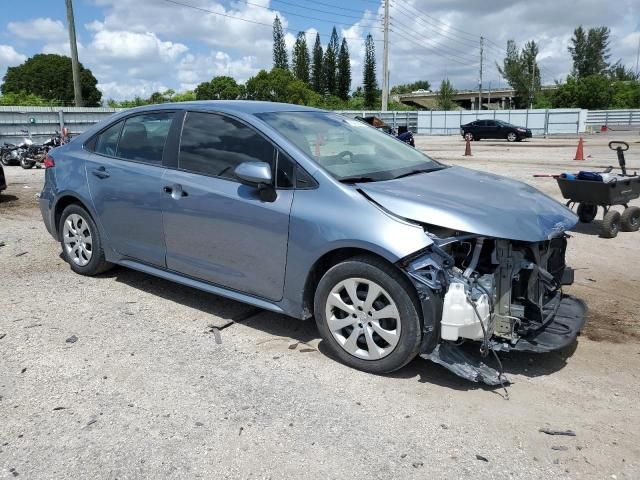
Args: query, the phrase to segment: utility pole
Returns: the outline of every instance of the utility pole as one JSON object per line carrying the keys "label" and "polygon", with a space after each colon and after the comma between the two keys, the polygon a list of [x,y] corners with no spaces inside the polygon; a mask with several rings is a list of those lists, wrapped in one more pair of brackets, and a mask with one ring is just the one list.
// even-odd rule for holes
{"label": "utility pole", "polygon": [[384,0],[384,36],[383,47],[384,45],[383,54],[383,74],[382,97],[382,111],[388,111],[388,98],[389,92],[388,88],[389,84],[389,16],[389,6],[390,0]]}
{"label": "utility pole", "polygon": [[640,37],[639,35],[638,42],[638,46],[636,59],[636,63],[635,74],[637,78],[639,73],[640,54]]}
{"label": "utility pole", "polygon": [[534,96],[535,86],[535,80],[536,66],[534,62],[531,66],[531,86],[529,94],[529,103],[530,107],[528,108],[532,109],[533,107]]}
{"label": "utility pole", "polygon": [[482,35],[480,38],[480,60],[479,83],[479,99],[478,110],[482,110],[482,99],[483,77],[483,58],[484,42],[484,38]]}
{"label": "utility pole", "polygon": [[74,16],[72,2],[72,0],[65,0],[66,4],[70,46],[72,69],[74,92],[75,106],[83,106],[81,89],[79,63],[78,58]]}

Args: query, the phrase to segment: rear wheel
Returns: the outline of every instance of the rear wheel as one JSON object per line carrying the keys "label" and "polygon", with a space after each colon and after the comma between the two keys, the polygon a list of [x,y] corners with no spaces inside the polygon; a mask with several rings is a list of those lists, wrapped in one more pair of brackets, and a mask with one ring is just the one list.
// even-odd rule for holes
{"label": "rear wheel", "polygon": [[95,223],[86,210],[78,204],[72,204],[65,208],[62,214],[59,227],[63,256],[74,272],[84,275],[91,276],[101,273],[109,269],[113,265],[106,261],[99,232]]}
{"label": "rear wheel", "polygon": [[394,371],[404,366],[417,355],[421,340],[421,319],[415,293],[410,283],[392,266],[379,259],[367,256],[359,256],[347,260],[329,269],[319,282],[315,295],[314,307],[316,323],[325,343],[334,355],[347,365],[364,371],[381,374]]}
{"label": "rear wheel", "polygon": [[31,161],[24,157],[23,156],[20,160],[20,164],[23,169],[30,169],[34,166],[35,162]]}
{"label": "rear wheel", "polygon": [[619,212],[612,210],[605,214],[602,222],[601,231],[601,236],[604,238],[612,238],[616,237],[620,229],[621,216]]}
{"label": "rear wheel", "polygon": [[595,218],[597,214],[597,205],[586,203],[580,203],[577,209],[577,213],[579,218],[582,223],[588,223],[592,222]]}
{"label": "rear wheel", "polygon": [[623,212],[621,216],[621,230],[629,232],[634,231],[638,231],[640,228],[640,207],[627,207]]}
{"label": "rear wheel", "polygon": [[506,137],[507,141],[511,142],[515,142],[518,138],[516,133],[514,132],[509,132]]}
{"label": "rear wheel", "polygon": [[0,158],[0,162],[5,166],[10,166],[12,162],[9,154],[8,153],[4,153]]}
{"label": "rear wheel", "polygon": [[466,132],[464,135],[465,140],[473,141],[474,140],[474,136],[473,133],[469,132]]}

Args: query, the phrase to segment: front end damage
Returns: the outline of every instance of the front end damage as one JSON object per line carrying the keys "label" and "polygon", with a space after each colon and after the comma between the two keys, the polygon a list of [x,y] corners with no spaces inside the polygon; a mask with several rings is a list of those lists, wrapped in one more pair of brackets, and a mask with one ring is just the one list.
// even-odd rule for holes
{"label": "front end damage", "polygon": [[[562,286],[573,282],[573,271],[565,265],[566,234],[557,231],[549,240],[530,242],[495,238],[457,232],[429,226],[426,231],[434,243],[425,249],[400,261],[400,266],[408,275],[418,291],[423,310],[424,328],[421,356],[445,367],[460,376],[475,382],[498,385],[505,381],[500,372],[484,363],[483,359],[491,352],[500,366],[500,361],[495,352],[517,351],[542,353],[560,349],[572,343],[584,325],[586,308],[583,302],[562,292]],[[469,353],[472,349],[460,348],[463,344],[476,342],[480,358]]]}

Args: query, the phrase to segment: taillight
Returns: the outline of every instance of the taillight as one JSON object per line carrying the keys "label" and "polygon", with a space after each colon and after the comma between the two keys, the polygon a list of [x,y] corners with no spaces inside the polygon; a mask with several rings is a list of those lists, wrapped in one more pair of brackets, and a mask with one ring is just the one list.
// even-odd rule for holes
{"label": "taillight", "polygon": [[45,169],[47,168],[51,168],[55,167],[55,162],[53,158],[51,156],[47,155],[44,161],[43,165]]}

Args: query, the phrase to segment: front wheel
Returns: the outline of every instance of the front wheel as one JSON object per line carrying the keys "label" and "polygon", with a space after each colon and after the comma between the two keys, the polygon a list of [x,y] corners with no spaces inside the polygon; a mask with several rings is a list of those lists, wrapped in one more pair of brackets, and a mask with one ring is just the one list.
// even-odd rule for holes
{"label": "front wheel", "polygon": [[319,282],[315,295],[314,308],[316,322],[321,335],[330,351],[346,365],[365,371],[380,374],[395,371],[410,362],[418,353],[422,336],[420,311],[414,289],[408,280],[392,266],[374,257],[360,256],[347,260],[329,269]]}
{"label": "front wheel", "polygon": [[612,238],[616,237],[620,229],[621,217],[620,213],[617,211],[611,210],[604,215],[601,227],[601,236],[604,238]]}
{"label": "front wheel", "polygon": [[512,142],[518,141],[517,140],[518,138],[516,133],[514,132],[509,132],[506,137],[507,141]]}

